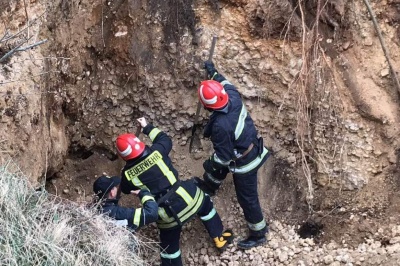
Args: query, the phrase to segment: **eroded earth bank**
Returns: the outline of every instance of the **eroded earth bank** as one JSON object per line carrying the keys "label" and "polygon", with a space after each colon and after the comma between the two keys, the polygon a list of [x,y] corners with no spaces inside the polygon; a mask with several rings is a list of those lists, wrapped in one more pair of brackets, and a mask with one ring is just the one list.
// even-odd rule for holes
{"label": "eroded earth bank", "polygon": [[[117,175],[122,165],[115,152],[113,142],[118,134],[136,131],[135,118],[143,116],[174,138],[172,157],[182,179],[202,175],[202,162],[212,151],[209,140],[201,139],[194,153],[189,153],[189,144],[197,103],[196,88],[204,76],[202,64],[207,57],[212,35],[218,36],[214,59],[217,68],[238,87],[266,144],[275,154],[260,171],[259,192],[265,214],[271,225],[268,245],[244,252],[234,246],[219,256],[197,220],[184,227],[182,248],[187,265],[398,265],[400,258],[399,157],[399,102],[398,91],[364,1],[288,0],[226,0],[222,1],[144,0],[95,1],[91,0],[45,0],[3,1],[0,5],[2,23],[0,27],[0,156],[3,163],[13,158],[36,187],[46,182],[48,190],[70,200],[82,202],[90,200],[92,181],[103,172]],[[395,0],[375,1],[371,3],[395,71],[400,69],[399,33],[398,29],[400,1]],[[244,219],[236,200],[230,176],[214,200],[226,224],[237,232],[238,238],[246,236]],[[138,233],[144,240],[157,241],[156,227],[151,226]],[[21,48],[44,41],[32,49],[14,51],[11,56],[5,56],[15,48]],[[206,123],[208,114],[203,110],[200,119],[202,126]],[[156,253],[149,255],[149,263],[157,263]]]}

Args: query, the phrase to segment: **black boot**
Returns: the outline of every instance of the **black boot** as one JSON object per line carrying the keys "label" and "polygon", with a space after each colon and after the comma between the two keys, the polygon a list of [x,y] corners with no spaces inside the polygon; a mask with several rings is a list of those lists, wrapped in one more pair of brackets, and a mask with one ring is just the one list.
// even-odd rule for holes
{"label": "black boot", "polygon": [[238,247],[242,249],[249,249],[253,247],[259,246],[267,242],[266,237],[264,236],[250,236],[246,239],[238,242]]}

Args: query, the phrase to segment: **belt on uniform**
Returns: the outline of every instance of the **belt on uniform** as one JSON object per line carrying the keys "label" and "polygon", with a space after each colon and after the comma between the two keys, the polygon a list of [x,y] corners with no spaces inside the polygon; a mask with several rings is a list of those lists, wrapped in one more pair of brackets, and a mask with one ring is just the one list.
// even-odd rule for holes
{"label": "belt on uniform", "polygon": [[170,211],[171,211],[172,215],[176,221],[179,226],[182,226],[182,224],[175,210],[172,208],[171,203],[169,200],[169,199],[176,191],[180,186],[180,180],[177,180],[172,186],[170,190],[163,196],[159,199],[157,200],[157,204],[159,205],[163,205],[167,206]]}
{"label": "belt on uniform", "polygon": [[240,159],[244,157],[253,149],[254,145],[252,142],[247,149],[248,150],[244,151],[240,157],[233,159],[233,161],[239,160]]}

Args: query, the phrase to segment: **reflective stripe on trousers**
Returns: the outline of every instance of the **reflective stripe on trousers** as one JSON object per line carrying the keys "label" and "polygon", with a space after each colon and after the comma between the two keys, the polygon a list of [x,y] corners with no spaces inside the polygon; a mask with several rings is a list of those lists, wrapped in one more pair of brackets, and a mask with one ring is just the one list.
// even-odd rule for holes
{"label": "reflective stripe on trousers", "polygon": [[171,260],[176,259],[181,256],[181,253],[180,248],[178,251],[172,254],[170,254],[162,252],[160,254],[161,258],[166,259],[167,259]]}
{"label": "reflective stripe on trousers", "polygon": [[249,226],[250,230],[261,234],[266,233],[268,229],[266,225],[258,197],[257,184],[257,172],[253,172],[253,173],[241,175],[233,175],[235,189],[238,201],[244,213],[245,218]]}
{"label": "reflective stripe on trousers", "polygon": [[259,231],[266,227],[267,225],[265,219],[264,219],[260,222],[255,224],[251,223],[248,223],[248,226],[250,230],[255,231]]}
{"label": "reflective stripe on trousers", "polygon": [[181,253],[179,246],[180,237],[181,231],[181,227],[174,228],[176,229],[168,230],[160,229],[160,248],[161,266],[183,266],[182,262]]}
{"label": "reflective stripe on trousers", "polygon": [[[161,258],[162,266],[181,266],[182,264],[181,253],[179,247],[180,238],[181,232],[181,225],[173,229],[164,229],[160,228],[160,240]],[[204,198],[204,202],[201,208],[199,209],[197,214],[200,218],[208,233],[212,239],[221,236],[223,230],[223,226],[220,217],[214,207],[210,197],[207,194]]]}

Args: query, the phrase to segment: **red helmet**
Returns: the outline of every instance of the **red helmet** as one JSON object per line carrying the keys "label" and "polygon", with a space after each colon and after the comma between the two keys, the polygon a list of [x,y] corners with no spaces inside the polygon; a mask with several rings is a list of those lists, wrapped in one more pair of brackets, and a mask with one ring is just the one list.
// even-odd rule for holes
{"label": "red helmet", "polygon": [[138,139],[134,134],[132,134],[126,133],[128,134],[123,134],[117,137],[116,141],[116,145],[117,151],[120,157],[126,161],[127,160],[135,158],[141,155],[145,148],[145,144]]}
{"label": "red helmet", "polygon": [[206,80],[201,82],[198,92],[199,98],[204,107],[212,109],[218,109],[222,108],[228,103],[228,99],[229,99],[228,95],[221,84],[219,82],[212,80]]}

